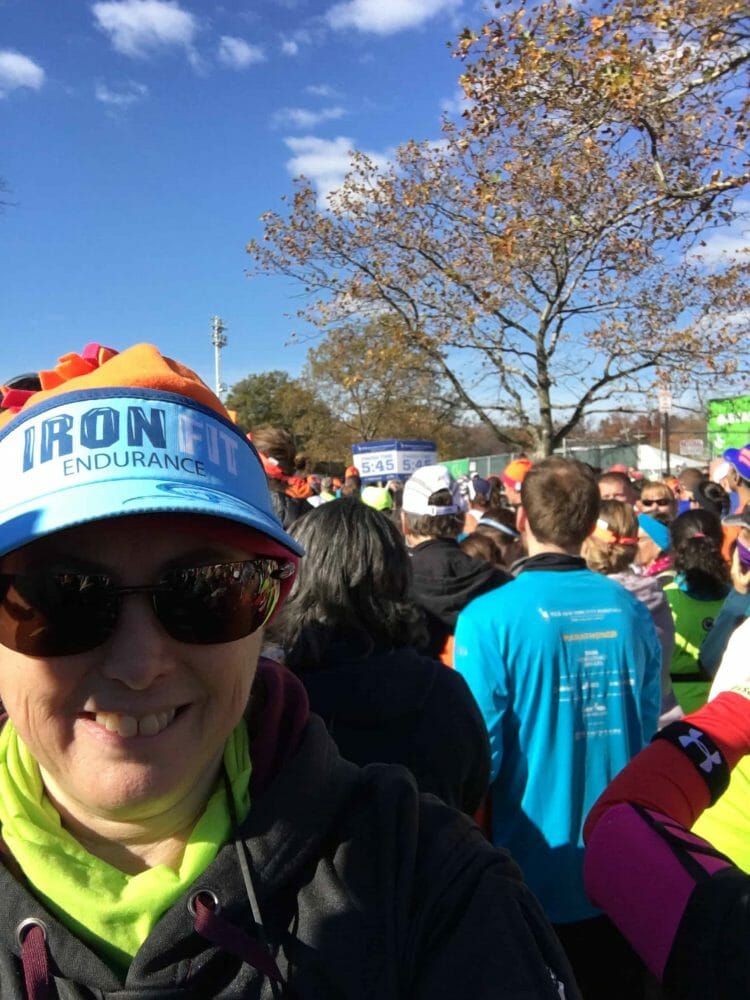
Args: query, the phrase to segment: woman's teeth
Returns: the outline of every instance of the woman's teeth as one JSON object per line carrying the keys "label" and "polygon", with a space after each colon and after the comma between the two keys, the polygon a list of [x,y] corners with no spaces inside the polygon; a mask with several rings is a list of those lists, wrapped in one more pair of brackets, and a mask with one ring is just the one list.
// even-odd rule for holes
{"label": "woman's teeth", "polygon": [[176,708],[156,714],[150,714],[139,719],[133,716],[111,712],[99,712],[95,714],[95,721],[108,730],[126,738],[138,735],[143,736],[155,736],[167,727],[173,720],[176,713]]}

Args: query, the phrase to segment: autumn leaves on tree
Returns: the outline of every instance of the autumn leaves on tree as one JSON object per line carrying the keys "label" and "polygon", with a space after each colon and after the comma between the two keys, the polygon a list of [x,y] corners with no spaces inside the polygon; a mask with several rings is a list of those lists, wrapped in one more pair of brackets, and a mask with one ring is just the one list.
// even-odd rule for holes
{"label": "autumn leaves on tree", "polygon": [[392,341],[389,319],[383,317],[366,323],[341,325],[310,351],[299,379],[279,370],[250,375],[233,386],[226,401],[229,408],[235,411],[241,425],[251,430],[268,424],[293,431],[299,446],[316,459],[350,464],[352,443],[391,437],[424,438],[436,441],[441,455],[462,454],[466,444],[466,430],[460,427],[460,409],[457,399],[434,366],[430,366],[419,352],[401,352]]}
{"label": "autumn leaves on tree", "polygon": [[248,244],[254,271],[296,277],[308,295],[300,316],[327,333],[360,318],[388,317],[379,327],[379,342],[397,367],[420,360],[443,379],[463,408],[493,429],[499,444],[549,454],[583,419],[618,409],[666,376],[677,386],[709,382],[728,395],[733,378],[747,377],[750,318],[750,253],[702,256],[710,233],[737,220],[738,195],[750,180],[747,143],[750,16],[744,1],[681,0],[665,3],[619,0],[596,7],[553,2],[497,16],[477,32],[464,31],[454,50],[467,100],[461,123],[445,121],[440,141],[407,142],[384,170],[356,152],[345,184],[321,207],[311,186],[301,177],[285,213],[267,212],[263,237]]}

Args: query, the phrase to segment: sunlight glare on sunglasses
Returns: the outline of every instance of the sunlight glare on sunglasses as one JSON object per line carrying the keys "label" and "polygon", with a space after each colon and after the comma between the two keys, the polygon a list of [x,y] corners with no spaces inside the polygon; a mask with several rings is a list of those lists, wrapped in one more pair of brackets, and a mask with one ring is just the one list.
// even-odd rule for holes
{"label": "sunlight glare on sunglasses", "polygon": [[25,574],[0,574],[0,644],[16,652],[35,657],[57,657],[87,652],[106,642],[116,629],[121,598],[130,595],[143,595],[149,598],[154,612],[165,631],[175,640],[189,644],[217,644],[235,641],[256,631],[268,621],[278,604],[282,582],[295,572],[295,563],[267,558],[256,558],[247,560],[169,569],[156,585],[118,586],[106,573],[57,572],[43,571]]}

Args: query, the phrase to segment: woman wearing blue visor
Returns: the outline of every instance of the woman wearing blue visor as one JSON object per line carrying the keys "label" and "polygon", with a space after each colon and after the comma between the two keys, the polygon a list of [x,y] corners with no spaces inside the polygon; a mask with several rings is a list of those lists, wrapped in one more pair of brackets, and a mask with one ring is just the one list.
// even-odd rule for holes
{"label": "woman wearing blue visor", "polygon": [[259,659],[263,628],[287,595],[301,550],[272,514],[262,464],[221,403],[193,373],[146,344],[118,352],[92,345],[38,378],[4,389],[0,414],[0,772],[0,997],[13,998],[299,997],[306,998],[576,997],[576,988],[553,934],[510,859],[485,843],[472,823],[433,799],[420,802],[412,779],[400,768],[358,768],[338,757],[321,721],[309,713],[303,688],[286,670]]}

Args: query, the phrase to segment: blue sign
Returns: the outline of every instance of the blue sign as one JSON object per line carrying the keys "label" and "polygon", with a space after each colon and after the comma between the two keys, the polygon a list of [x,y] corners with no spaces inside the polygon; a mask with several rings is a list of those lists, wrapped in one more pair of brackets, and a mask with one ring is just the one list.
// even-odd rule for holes
{"label": "blue sign", "polygon": [[353,444],[353,462],[363,480],[406,479],[419,468],[437,463],[437,449],[434,442],[425,440],[411,440],[390,439]]}

